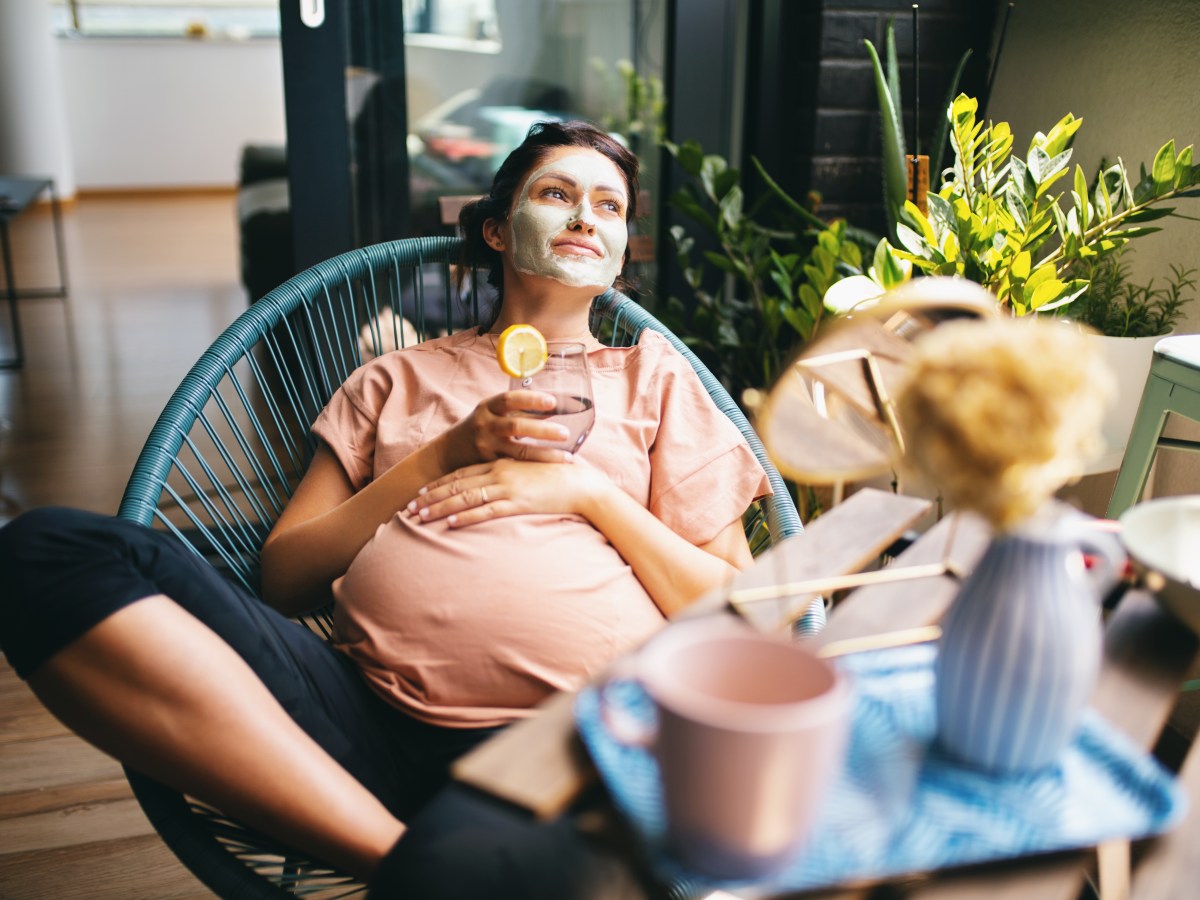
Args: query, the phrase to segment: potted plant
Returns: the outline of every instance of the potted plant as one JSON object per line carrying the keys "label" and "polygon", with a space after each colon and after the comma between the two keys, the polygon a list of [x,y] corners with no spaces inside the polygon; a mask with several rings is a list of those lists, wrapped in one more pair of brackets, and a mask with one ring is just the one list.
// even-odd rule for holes
{"label": "potted plant", "polygon": [[1176,208],[1164,204],[1180,198],[1200,196],[1200,166],[1192,163],[1192,146],[1176,151],[1173,139],[1160,148],[1149,171],[1142,164],[1138,182],[1132,183],[1122,160],[1100,171],[1091,191],[1082,169],[1076,165],[1068,202],[1052,189],[1069,171],[1072,142],[1083,121],[1068,113],[1046,133],[1036,133],[1024,158],[1012,154],[1013,136],[1007,122],[985,123],[976,120],[977,100],[959,93],[948,110],[954,159],[938,192],[927,195],[928,216],[907,200],[896,227],[898,256],[926,274],[957,275],[978,282],[995,294],[1000,305],[1015,315],[1049,312],[1068,304],[1088,290],[1088,281],[1078,268],[1081,262],[1115,252],[1133,239],[1160,230],[1145,224],[1171,215]]}
{"label": "potted plant", "polygon": [[[654,312],[688,344],[740,402],[746,389],[767,388],[799,347],[815,335],[829,313],[823,300],[830,286],[847,275],[863,270],[864,255],[883,242],[843,221],[825,222],[790,196],[753,160],[768,190],[748,204],[738,171],[719,155],[706,154],[696,141],[664,145],[690,179],[668,201],[696,226],[691,232],[678,224],[670,230],[680,268],[693,297],[691,305],[674,296],[656,306]],[[897,270],[888,284],[900,283],[902,276]]]}
{"label": "potted plant", "polygon": [[1153,357],[1154,347],[1161,338],[1171,333],[1182,317],[1196,286],[1195,269],[1172,265],[1170,277],[1160,284],[1153,279],[1141,284],[1132,281],[1126,256],[1128,247],[1110,254],[1081,260],[1074,268],[1078,276],[1088,282],[1088,289],[1063,310],[1065,317],[1094,329],[1109,369],[1118,374],[1116,398],[1104,423],[1103,434],[1105,449],[1093,465],[1093,471],[1105,471],[1119,466]]}

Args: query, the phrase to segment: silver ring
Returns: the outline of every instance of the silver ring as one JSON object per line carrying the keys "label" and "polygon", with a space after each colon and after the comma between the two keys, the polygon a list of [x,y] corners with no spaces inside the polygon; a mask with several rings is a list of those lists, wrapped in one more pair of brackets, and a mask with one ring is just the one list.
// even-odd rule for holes
{"label": "silver ring", "polygon": [[481,488],[480,492],[483,504],[488,504],[489,500],[486,488],[486,486],[482,487]]}

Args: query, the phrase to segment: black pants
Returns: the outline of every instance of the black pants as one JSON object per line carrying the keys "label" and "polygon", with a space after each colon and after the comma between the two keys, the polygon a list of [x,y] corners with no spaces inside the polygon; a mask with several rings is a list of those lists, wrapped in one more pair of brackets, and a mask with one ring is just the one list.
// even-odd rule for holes
{"label": "black pants", "polygon": [[295,721],[410,828],[372,883],[372,897],[459,898],[642,897],[636,874],[613,852],[579,833],[568,816],[550,823],[534,823],[524,815],[449,782],[448,767],[455,758],[492,734],[496,729],[449,729],[424,724],[385,702],[367,686],[350,660],[303,626],[288,619],[221,577],[210,565],[168,535],[118,519],[70,509],[42,508],[26,513],[0,530],[0,646],[21,678],[29,677],[43,662],[120,608],[154,594],[165,594],[213,630],[243,658]]}

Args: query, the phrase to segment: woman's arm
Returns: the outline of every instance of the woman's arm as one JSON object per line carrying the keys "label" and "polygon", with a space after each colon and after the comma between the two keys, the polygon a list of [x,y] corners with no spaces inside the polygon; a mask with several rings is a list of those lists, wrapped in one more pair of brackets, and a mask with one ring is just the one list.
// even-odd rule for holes
{"label": "woman's arm", "polygon": [[451,527],[463,527],[495,517],[536,512],[567,512],[584,516],[607,538],[630,566],[662,613],[672,616],[703,594],[724,584],[737,570],[753,562],[740,520],[729,523],[712,541],[697,547],[679,535],[597,469],[577,460],[567,465],[544,465],[506,460],[463,468],[430,484],[409,504],[408,511],[424,522],[445,518]]}
{"label": "woman's arm", "polygon": [[331,583],[342,574],[378,528],[412,497],[427,476],[441,474],[431,444],[420,449],[356,493],[335,454],[322,442],[297,489],[265,541],[262,553],[262,590],[264,601],[286,615],[298,615],[328,602]]}
{"label": "woman's arm", "polygon": [[608,490],[590,497],[581,513],[604,534],[630,566],[664,615],[671,617],[704,594],[725,584],[738,570],[751,564],[753,560],[740,518],[730,523],[710,542],[697,547],[684,539],[616,485],[609,482]]}
{"label": "woman's arm", "polygon": [[331,583],[347,570],[351,562],[378,529],[415,497],[420,487],[466,465],[507,455],[520,455],[555,464],[568,457],[563,451],[535,447],[516,439],[526,437],[561,441],[564,427],[551,421],[508,416],[509,409],[533,409],[555,402],[547,395],[520,390],[498,395],[482,402],[470,415],[442,435],[410,454],[357,493],[333,451],[321,443],[305,474],[266,540],[262,552],[262,588],[265,601],[288,616],[307,612],[328,601]]}

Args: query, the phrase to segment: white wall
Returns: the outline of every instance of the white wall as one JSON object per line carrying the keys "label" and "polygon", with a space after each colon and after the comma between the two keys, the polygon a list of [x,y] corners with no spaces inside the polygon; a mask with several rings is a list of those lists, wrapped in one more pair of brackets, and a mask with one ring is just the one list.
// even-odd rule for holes
{"label": "white wall", "polygon": [[[991,119],[1011,122],[1017,148],[1023,153],[1035,131],[1047,131],[1068,111],[1083,119],[1074,147],[1073,162],[1079,162],[1090,179],[1102,158],[1122,157],[1135,180],[1139,163],[1150,164],[1161,144],[1174,137],[1177,149],[1193,143],[1200,152],[1200,89],[1196,77],[1196,51],[1200,44],[1200,4],[1195,0],[1157,0],[1135,4],[1123,0],[1055,0],[1049,3],[1021,3],[1014,9],[988,113]],[[1132,242],[1131,268],[1138,283],[1153,277],[1161,284],[1173,264],[1200,267],[1200,222],[1174,218],[1155,222],[1163,231]],[[1191,454],[1163,453],[1154,490],[1158,494],[1200,493],[1200,457]],[[1200,332],[1200,298],[1196,296],[1180,332]],[[1179,212],[1200,219],[1200,198],[1180,200]],[[1099,512],[1107,505],[1107,487],[1097,488]],[[1088,502],[1089,511],[1097,511],[1096,503]]]}
{"label": "white wall", "polygon": [[79,189],[101,189],[234,186],[237,181],[240,150],[247,143],[285,144],[281,54],[278,40],[226,41],[86,39],[63,38],[59,43],[69,138]]}
{"label": "white wall", "polygon": [[3,0],[0,4],[0,172],[14,176],[48,176],[54,179],[59,196],[70,197],[75,193],[74,173],[67,140],[67,123],[61,88],[61,76],[56,43],[52,37],[50,10],[41,0]]}

